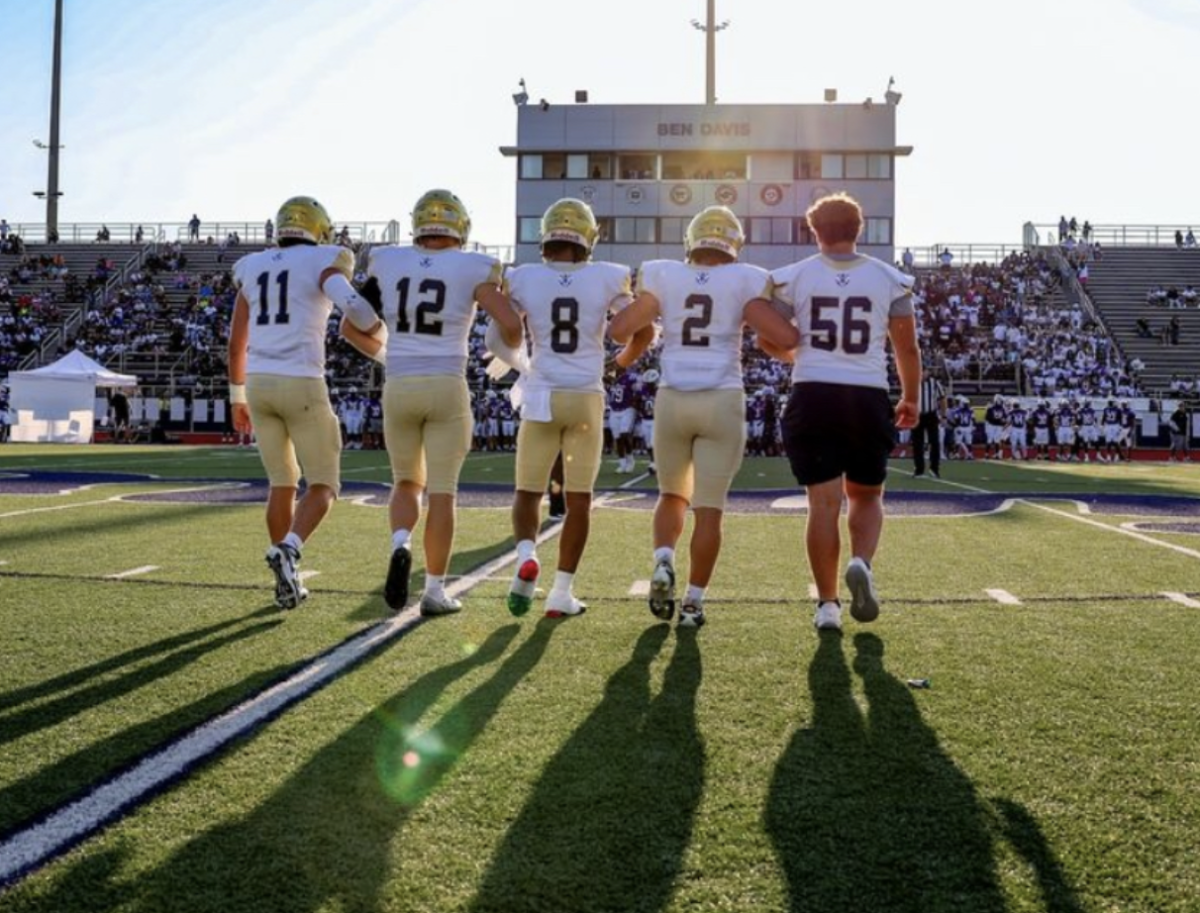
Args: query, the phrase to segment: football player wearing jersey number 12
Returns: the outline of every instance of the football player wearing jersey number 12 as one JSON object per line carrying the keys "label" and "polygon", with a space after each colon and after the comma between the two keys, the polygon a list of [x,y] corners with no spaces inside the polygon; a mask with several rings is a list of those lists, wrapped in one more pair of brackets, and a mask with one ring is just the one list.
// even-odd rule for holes
{"label": "football player wearing jersey number 12", "polygon": [[695,526],[690,545],[689,584],[680,609],[679,626],[697,628],[704,624],[703,597],[719,556],[723,513],[728,490],[743,458],[746,437],[742,349],[743,324],[748,324],[778,352],[794,350],[799,338],[796,328],[772,307],[770,274],[758,267],[736,262],[745,239],[740,221],[729,208],[712,205],[693,218],[684,237],[687,262],[651,261],[641,265],[638,296],[633,305],[614,318],[609,333],[619,342],[661,318],[662,329],[661,378],[655,404],[654,447],[660,490],[654,516],[654,569],[650,580],[649,608],[656,617],[669,621],[675,610],[675,547],[682,534],[688,506],[694,510]]}
{"label": "football player wearing jersey number 12", "polygon": [[[272,544],[265,557],[276,579],[275,601],[281,608],[294,609],[308,594],[299,579],[297,567],[304,544],[328,512],[339,491],[341,443],[338,421],[332,410],[324,377],[326,325],[335,305],[363,333],[377,333],[382,329],[373,309],[349,285],[355,262],[349,249],[331,245],[332,223],[323,206],[311,197],[295,197],[284,203],[277,214],[279,249],[250,254],[238,261],[232,271],[238,291],[231,326],[228,364],[234,427],[243,434],[255,430],[270,486],[266,520]],[[302,471],[308,487],[296,505],[296,492]]]}
{"label": "football player wearing jersey number 12", "polygon": [[455,530],[457,488],[460,472],[472,442],[473,420],[465,375],[469,352],[469,335],[477,303],[496,321],[509,344],[520,344],[521,324],[499,287],[502,268],[496,259],[482,253],[461,250],[469,238],[470,218],[462,201],[448,190],[436,189],[423,194],[412,211],[413,246],[379,246],[371,252],[363,295],[378,300],[390,334],[384,346],[343,322],[343,335],[362,352],[384,360],[387,375],[383,393],[385,440],[394,481],[389,507],[392,549],[384,590],[386,604],[397,611],[407,605],[411,567],[411,536],[421,515],[421,495],[428,491],[428,509],[424,528],[425,586],[418,608],[423,616],[454,614],[462,609],[460,601],[444,590]]}
{"label": "football player wearing jersey number 12", "polygon": [[[883,529],[883,485],[897,427],[912,428],[917,422],[921,366],[911,296],[913,278],[879,260],[858,254],[856,244],[864,223],[861,208],[853,198],[839,192],[816,201],[806,214],[821,253],[773,272],[776,298],[792,308],[801,337],[793,371],[793,389],[783,421],[785,446],[796,480],[808,490],[806,546],[819,597],[814,622],[818,630],[841,631],[838,573],[841,547],[839,522],[843,493],[848,501],[848,522],[852,556],[844,575],[851,594],[851,616],[861,623],[876,619],[880,607],[870,567]],[[901,385],[901,399],[893,411],[890,403],[885,342],[890,336]]]}

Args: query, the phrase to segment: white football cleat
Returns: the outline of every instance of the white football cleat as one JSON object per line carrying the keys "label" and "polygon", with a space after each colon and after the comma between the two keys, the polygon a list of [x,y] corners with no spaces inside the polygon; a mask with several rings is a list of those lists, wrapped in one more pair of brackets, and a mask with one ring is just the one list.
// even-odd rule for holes
{"label": "white football cleat", "polygon": [[569,592],[552,591],[547,598],[545,605],[545,617],[552,618],[572,617],[584,614],[588,607]]}
{"label": "white football cleat", "polygon": [[271,546],[266,552],[265,560],[275,577],[275,601],[277,606],[286,610],[294,609],[308,596],[307,590],[301,585],[297,568],[300,555],[288,544],[281,543]]}
{"label": "white football cleat", "polygon": [[814,626],[819,631],[842,631],[841,612],[840,604],[835,601],[818,602],[814,616]]}
{"label": "white football cleat", "polygon": [[879,603],[870,568],[862,558],[854,557],[848,564],[844,579],[852,595],[850,614],[857,622],[868,623],[874,621],[879,615]]}

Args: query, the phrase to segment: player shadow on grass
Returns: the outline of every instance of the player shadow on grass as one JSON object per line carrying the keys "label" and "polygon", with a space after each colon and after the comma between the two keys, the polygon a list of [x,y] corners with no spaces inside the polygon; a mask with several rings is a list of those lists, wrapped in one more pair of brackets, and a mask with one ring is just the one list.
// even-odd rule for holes
{"label": "player shadow on grass", "polygon": [[133,648],[115,656],[100,660],[88,666],[79,668],[47,680],[5,692],[0,694],[0,714],[21,704],[45,698],[61,691],[66,691],[121,668],[178,648],[254,619],[274,615],[278,612],[277,607],[271,606],[256,611],[246,616],[230,619],[207,626],[171,636],[158,641]]}
{"label": "player shadow on grass", "polygon": [[9,550],[25,542],[44,543],[48,535],[52,535],[57,547],[64,548],[71,540],[83,538],[92,540],[92,544],[110,537],[115,533],[126,530],[145,530],[145,528],[184,522],[195,515],[213,510],[209,504],[187,504],[155,507],[153,511],[128,511],[129,505],[113,503],[115,507],[125,507],[125,516],[115,515],[111,512],[86,519],[76,512],[73,521],[67,524],[55,520],[52,533],[48,533],[47,528],[36,522],[29,528],[18,529],[12,528],[0,534],[0,547]]}
{"label": "player shadow on grass", "polygon": [[64,694],[49,702],[32,706],[9,715],[0,716],[0,728],[6,740],[13,740],[37,731],[61,724],[75,716],[107,702],[117,699],[179,672],[206,655],[238,642],[266,632],[284,623],[279,619],[257,623],[206,641],[199,642],[170,653],[150,664],[134,668],[116,677],[104,678],[82,689]]}
{"label": "player shadow on grass", "polygon": [[283,677],[294,667],[285,665],[255,673],[237,683],[205,695],[185,706],[173,708],[165,714],[116,732],[107,738],[87,744],[74,753],[43,767],[21,780],[4,785],[0,792],[0,836],[23,826],[25,821],[50,809],[72,801],[74,794],[85,791],[105,777],[113,776],[135,763],[142,755],[229,710],[269,683]]}
{"label": "player shadow on grass", "polygon": [[[455,681],[499,660],[521,629],[512,624],[493,632],[477,650],[458,661],[426,673],[314,755],[277,792],[239,821],[219,825],[190,841],[142,881],[119,889],[140,913],[228,913],[250,909],[260,913],[298,913],[333,908],[360,911],[378,910],[406,854],[424,854],[428,847],[396,845],[410,815],[453,768],[487,726],[509,694],[541,660],[555,625],[543,620],[489,677],[424,730],[418,729],[422,718]],[[411,754],[435,743],[442,745],[441,753],[427,752],[411,765]]]}
{"label": "player shadow on grass", "polygon": [[[1007,907],[994,862],[995,818],[972,784],[941,747],[933,730],[925,723],[912,690],[883,667],[883,642],[873,634],[856,634],[854,671],[861,677],[868,707],[865,714],[854,697],[840,634],[823,632],[808,675],[813,704],[812,725],[798,730],[776,767],[764,820],[786,875],[792,911],[907,913],[1002,913]],[[1066,912],[1079,909],[1060,869],[1048,864],[1051,858],[1034,820],[1022,810],[1022,816],[1006,815],[1023,837],[1013,845],[1037,871],[1045,899],[1057,898],[1049,910]],[[1009,813],[1020,808],[1008,802]]]}
{"label": "player shadow on grass", "polygon": [[629,662],[608,679],[603,699],[548,764],[528,801],[504,838],[469,909],[475,913],[527,910],[652,912],[667,908],[679,879],[704,785],[705,751],[696,722],[696,699],[703,672],[694,630],[679,629],[660,694],[651,693],[651,667],[672,630],[659,624],[640,635]]}

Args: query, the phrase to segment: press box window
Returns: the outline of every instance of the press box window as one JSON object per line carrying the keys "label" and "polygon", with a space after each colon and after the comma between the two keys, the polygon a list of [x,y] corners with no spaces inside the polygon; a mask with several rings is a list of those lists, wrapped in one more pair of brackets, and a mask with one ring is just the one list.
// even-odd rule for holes
{"label": "press box window", "polygon": [[657,157],[652,154],[620,154],[618,158],[618,172],[621,180],[652,180],[656,178],[657,170]]}
{"label": "press box window", "polygon": [[868,155],[868,178],[882,180],[887,180],[891,178],[891,167],[892,161],[890,156],[878,154]]}
{"label": "press box window", "polygon": [[540,217],[521,217],[519,221],[518,231],[519,243],[540,243],[541,235],[541,221]]}
{"label": "press box window", "polygon": [[651,218],[618,217],[614,219],[615,243],[626,244],[655,243],[656,239],[656,220]]}
{"label": "press box window", "polygon": [[865,221],[864,242],[869,245],[891,245],[891,220],[886,218],[868,218]]}
{"label": "press box window", "polygon": [[821,179],[842,179],[844,172],[844,157],[840,154],[823,154],[821,157]]}
{"label": "press box window", "polygon": [[660,242],[666,244],[683,244],[685,227],[688,220],[676,217],[665,217],[660,220]]}
{"label": "press box window", "polygon": [[849,154],[844,157],[845,178],[862,180],[867,178],[868,174],[867,163],[867,156],[863,154]]}

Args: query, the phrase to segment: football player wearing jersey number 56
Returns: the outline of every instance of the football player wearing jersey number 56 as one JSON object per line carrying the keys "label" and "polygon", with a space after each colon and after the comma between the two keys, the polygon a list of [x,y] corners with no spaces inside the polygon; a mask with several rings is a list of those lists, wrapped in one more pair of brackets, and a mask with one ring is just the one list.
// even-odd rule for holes
{"label": "football player wearing jersey number 56", "polygon": [[[784,443],[795,477],[808,492],[807,553],[819,596],[814,622],[818,630],[841,630],[838,572],[840,561],[840,515],[843,493],[847,499],[851,555],[844,577],[851,594],[850,615],[861,623],[876,619],[880,607],[870,567],[883,529],[883,488],[896,428],[912,428],[917,422],[921,366],[911,296],[913,278],[879,260],[858,254],[856,244],[864,223],[861,208],[853,198],[839,192],[816,201],[806,214],[821,253],[773,272],[776,298],[792,308],[801,337],[793,371],[793,389],[783,421]],[[893,412],[890,402],[885,344],[890,336],[901,385],[901,397]]]}
{"label": "football player wearing jersey number 56", "polygon": [[501,265],[493,256],[461,250],[468,240],[471,222],[463,202],[450,191],[429,190],[417,202],[412,213],[413,245],[375,247],[369,259],[364,296],[379,300],[390,334],[384,346],[343,321],[342,334],[365,354],[385,358],[384,415],[385,440],[394,481],[389,507],[393,546],[383,595],[390,609],[401,610],[407,602],[411,569],[411,535],[421,515],[421,494],[428,490],[428,510],[424,527],[425,585],[419,612],[427,617],[460,612],[462,604],[444,590],[453,543],[458,479],[472,440],[473,420],[465,375],[476,302],[495,320],[508,344],[515,346],[521,341],[521,322],[500,290]]}
{"label": "football player wearing jersey number 56", "polygon": [[[250,254],[237,262],[232,273],[238,290],[230,332],[228,365],[234,426],[241,434],[254,430],[270,485],[266,519],[272,544],[265,557],[276,581],[275,602],[284,609],[294,609],[308,594],[300,582],[297,567],[304,544],[328,512],[339,491],[341,443],[338,421],[331,407],[325,380],[325,329],[334,306],[364,332],[378,333],[381,325],[372,307],[356,294],[349,281],[355,267],[352,252],[332,244],[332,221],[321,204],[309,197],[294,197],[283,204],[276,218],[279,249]],[[307,483],[306,493],[296,505],[296,492],[302,473]]]}
{"label": "football player wearing jersey number 56", "polygon": [[637,300],[613,320],[609,332],[619,343],[661,317],[662,330],[661,377],[655,403],[654,450],[661,492],[654,513],[654,559],[648,607],[655,616],[669,621],[675,610],[675,546],[683,532],[688,505],[694,510],[695,526],[690,544],[689,583],[679,614],[680,627],[699,627],[704,623],[703,598],[720,553],[722,519],[728,490],[741,464],[745,446],[745,400],[742,366],[742,329],[747,323],[778,352],[793,350],[799,341],[796,328],[771,306],[771,276],[762,268],[736,262],[745,239],[740,221],[728,207],[712,206],[699,213],[689,224],[685,238],[687,262],[653,261],[641,265]]}

